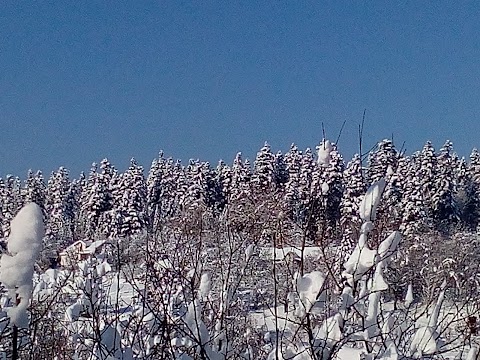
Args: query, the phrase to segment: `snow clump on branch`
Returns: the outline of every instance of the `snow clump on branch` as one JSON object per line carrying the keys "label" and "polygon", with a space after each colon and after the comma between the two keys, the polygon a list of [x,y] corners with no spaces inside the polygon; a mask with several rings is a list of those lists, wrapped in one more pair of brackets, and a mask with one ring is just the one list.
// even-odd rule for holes
{"label": "snow clump on branch", "polygon": [[8,239],[7,246],[8,254],[3,254],[0,260],[0,280],[8,290],[9,295],[15,305],[8,309],[7,312],[12,322],[19,327],[27,327],[28,321],[26,310],[29,304],[33,287],[32,280],[35,262],[40,252],[42,245],[42,239],[44,235],[44,226],[42,212],[39,206],[34,203],[28,203],[18,213],[11,223],[11,231]]}

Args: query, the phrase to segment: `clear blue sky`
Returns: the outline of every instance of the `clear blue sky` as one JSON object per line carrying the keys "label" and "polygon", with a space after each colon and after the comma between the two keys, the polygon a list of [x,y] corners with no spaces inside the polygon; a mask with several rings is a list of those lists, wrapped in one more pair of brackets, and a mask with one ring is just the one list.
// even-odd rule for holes
{"label": "clear blue sky", "polygon": [[438,148],[449,138],[460,155],[468,156],[472,147],[480,145],[480,4],[476,2],[430,1],[297,1],[279,2],[241,1],[15,1],[2,1],[0,8],[0,175],[11,173],[24,177],[28,168],[50,171],[62,165],[67,166],[75,177],[82,170],[88,171],[91,162],[107,157],[120,168],[125,168],[133,155],[147,168],[161,148],[169,156],[186,160],[193,158],[215,162],[221,158],[230,162],[239,150],[251,158],[267,139],[275,150],[287,151],[293,141],[302,148],[315,146],[322,138],[322,121],[329,137],[335,138],[343,121],[347,121],[339,146],[344,156],[351,156],[357,149],[357,126],[366,107],[365,148],[393,134],[398,147],[405,141],[408,152],[420,149],[426,140],[431,139]]}

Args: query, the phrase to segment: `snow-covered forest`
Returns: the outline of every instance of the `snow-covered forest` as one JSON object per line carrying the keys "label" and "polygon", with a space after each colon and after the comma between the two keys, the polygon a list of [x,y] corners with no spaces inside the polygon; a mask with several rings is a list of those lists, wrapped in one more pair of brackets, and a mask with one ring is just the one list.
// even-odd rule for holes
{"label": "snow-covered forest", "polygon": [[24,203],[33,201],[45,211],[47,245],[59,249],[78,239],[89,238],[123,238],[141,233],[156,234],[167,224],[188,221],[192,227],[202,218],[208,227],[209,220],[222,218],[228,210],[238,229],[254,226],[263,212],[283,219],[306,230],[310,242],[326,241],[352,245],[356,240],[359,222],[358,205],[365,191],[371,183],[385,177],[387,185],[379,215],[383,230],[400,229],[404,235],[421,238],[423,233],[435,233],[439,236],[453,235],[460,231],[475,231],[480,219],[480,153],[474,148],[468,160],[458,157],[448,140],[437,152],[429,141],[422,150],[408,156],[398,151],[390,140],[384,140],[362,158],[356,154],[350,161],[345,160],[334,144],[327,141],[318,145],[315,150],[300,150],[293,143],[288,153],[273,152],[268,144],[261,148],[253,162],[245,159],[238,153],[231,164],[220,161],[216,166],[196,160],[183,164],[160,153],[146,172],[133,158],[127,171],[120,172],[106,159],[93,164],[88,174],[73,179],[67,168],[61,167],[47,176],[39,172],[29,172],[24,180],[10,174],[0,180],[1,218],[2,226],[0,236],[7,237],[11,220]]}
{"label": "snow-covered forest", "polygon": [[[449,141],[436,151],[430,141],[419,151],[407,156],[389,140],[383,140],[367,154],[345,160],[334,143],[324,140],[314,149],[299,150],[294,144],[286,153],[273,151],[266,143],[251,162],[238,153],[231,164],[221,161],[215,166],[198,160],[183,164],[160,153],[146,172],[133,158],[127,170],[121,173],[106,159],[93,164],[89,173],[74,179],[63,166],[48,176],[30,171],[25,180],[9,175],[0,180],[0,215],[3,252],[0,275],[4,288],[0,320],[0,351],[4,358],[43,359],[382,359],[437,358],[475,359],[478,354],[476,343],[476,317],[480,308],[480,258],[478,233],[480,217],[480,153],[474,148],[468,160],[458,157]],[[43,250],[28,257],[35,264],[29,300],[15,293],[18,287],[7,273],[9,257],[21,256],[10,247],[20,235],[32,240],[40,233],[15,235],[15,217],[22,207],[36,203],[44,223]],[[13,315],[20,306],[26,313],[21,323]],[[88,246],[79,257],[73,243]]]}

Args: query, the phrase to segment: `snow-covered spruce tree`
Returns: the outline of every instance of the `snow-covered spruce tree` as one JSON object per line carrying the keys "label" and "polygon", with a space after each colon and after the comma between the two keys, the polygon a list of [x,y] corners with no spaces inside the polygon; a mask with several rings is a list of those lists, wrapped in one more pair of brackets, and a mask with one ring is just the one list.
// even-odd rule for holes
{"label": "snow-covered spruce tree", "polygon": [[462,157],[458,162],[458,166],[455,170],[455,179],[456,187],[455,202],[457,209],[459,224],[458,228],[464,229],[468,229],[468,231],[475,231],[477,225],[475,225],[478,214],[475,208],[475,203],[477,200],[475,195],[474,186],[466,159]]}
{"label": "snow-covered spruce tree", "polygon": [[450,226],[458,220],[458,209],[455,201],[455,197],[457,189],[455,178],[455,169],[458,168],[458,157],[453,151],[453,145],[451,141],[447,141],[440,150],[437,156],[437,172],[434,185],[434,192],[432,197],[433,215],[435,226],[440,231],[445,232],[449,230]]}
{"label": "snow-covered spruce tree", "polygon": [[386,182],[386,187],[383,201],[379,204],[377,224],[375,232],[378,236],[371,236],[371,241],[378,243],[392,230],[398,228],[400,222],[399,207],[399,202],[401,198],[401,185],[404,169],[398,169],[399,161],[402,157],[398,152],[395,147],[392,140],[385,139],[377,144],[374,150],[368,154],[368,159],[367,182],[371,183],[377,181],[382,177]]}
{"label": "snow-covered spruce tree", "polygon": [[317,148],[317,162],[320,168],[321,180],[322,183],[320,187],[321,191],[317,193],[319,200],[321,211],[325,215],[323,220],[324,224],[324,236],[336,241],[340,237],[338,232],[341,216],[340,209],[340,205],[344,190],[343,177],[343,173],[345,166],[343,159],[337,148],[336,144],[324,139]]}
{"label": "snow-covered spruce tree", "polygon": [[116,176],[117,172],[107,159],[103,159],[100,164],[100,171],[96,163],[93,164],[87,180],[87,184],[82,194],[81,208],[82,210],[82,217],[85,222],[85,229],[88,236],[92,237],[103,232],[108,232],[109,230],[104,228],[109,226],[109,220],[108,212],[112,209],[113,203],[113,197],[111,187],[113,177]]}
{"label": "snow-covered spruce tree", "polygon": [[236,154],[231,169],[231,180],[228,187],[224,187],[224,191],[228,194],[227,199],[227,203],[228,221],[230,221],[230,225],[237,230],[240,230],[251,225],[252,222],[250,218],[253,212],[253,202],[252,189],[253,185],[251,184],[252,172],[248,159],[243,160],[241,152]]}
{"label": "snow-covered spruce tree", "polygon": [[5,178],[3,182],[0,182],[0,198],[1,204],[2,232],[4,237],[8,236],[10,229],[10,224],[12,220],[19,210],[23,204],[23,200],[21,194],[21,183],[19,178],[9,174]]}
{"label": "snow-covered spruce tree", "polygon": [[285,157],[282,153],[281,151],[278,151],[275,156],[274,161],[274,178],[273,176],[275,187],[277,188],[281,188],[283,189],[288,180],[288,174],[287,165],[285,161]]}
{"label": "snow-covered spruce tree", "polygon": [[462,216],[463,221],[468,229],[475,231],[478,231],[478,227],[480,218],[480,154],[477,149],[474,148],[470,155],[470,162],[467,167],[467,171],[465,176],[464,193],[465,198]]}
{"label": "snow-covered spruce tree", "polygon": [[[8,233],[8,231],[9,227],[6,227],[5,222],[6,224],[5,216],[6,218],[6,211],[7,207],[3,199],[7,199],[7,190],[6,185],[3,179],[3,178],[0,177],[0,201],[1,199],[0,206],[0,239],[3,239]],[[7,232],[7,234],[4,233]]]}
{"label": "snow-covered spruce tree", "polygon": [[72,241],[75,241],[79,239],[85,239],[86,235],[85,222],[82,216],[82,207],[81,209],[84,194],[87,190],[87,179],[84,173],[82,171],[78,178],[73,180],[70,187],[69,198],[68,196],[67,202],[72,210],[73,212],[73,223],[72,223],[74,235]]}
{"label": "snow-covered spruce tree", "polygon": [[197,160],[193,160],[191,159],[188,165],[185,169],[186,181],[186,191],[182,194],[182,198],[181,202],[183,211],[189,212],[190,211],[194,211],[205,204],[205,179],[206,171],[204,164]]}
{"label": "snow-covered spruce tree", "polygon": [[221,194],[223,205],[226,205],[231,194],[232,170],[230,166],[226,164],[223,160],[220,160],[217,165],[216,172],[216,178],[215,180],[221,190]]}
{"label": "snow-covered spruce tree", "polygon": [[112,218],[115,219],[116,228],[109,234],[114,238],[118,237],[125,238],[138,234],[145,230],[148,222],[146,205],[147,197],[147,191],[146,182],[143,173],[143,168],[137,164],[136,160],[132,158],[129,167],[121,176],[112,191],[113,201]]}
{"label": "snow-covered spruce tree", "polygon": [[62,248],[72,240],[73,236],[74,215],[75,205],[73,202],[72,186],[69,177],[68,169],[61,167],[58,170],[52,173],[48,181],[45,210],[47,217],[46,235],[47,239],[47,247],[53,251]]}
{"label": "snow-covered spruce tree", "polygon": [[168,198],[170,202],[168,207],[170,215],[178,214],[182,208],[182,201],[188,189],[188,185],[185,168],[182,164],[180,160],[176,160],[174,163],[172,159],[172,165],[165,182],[171,185],[171,194]]}
{"label": "snow-covered spruce tree", "polygon": [[228,189],[229,199],[232,200],[238,200],[243,199],[251,195],[251,185],[252,171],[248,160],[243,160],[242,153],[238,152],[235,157],[232,166],[232,178]]}
{"label": "snow-covered spruce tree", "polygon": [[396,170],[399,157],[392,140],[385,139],[378,143],[376,147],[373,151],[369,153],[368,157],[368,161],[367,182],[371,184],[386,176],[388,173],[392,173]]}
{"label": "snow-covered spruce tree", "polygon": [[380,227],[380,222],[382,222],[381,227],[381,231],[384,235],[400,227],[402,218],[402,211],[401,202],[404,196],[405,180],[405,175],[409,166],[409,160],[407,157],[399,155],[396,168],[388,168],[390,169],[385,176],[386,186],[382,201],[378,209],[379,215],[378,214],[379,221],[377,221],[377,226]]}
{"label": "snow-covered spruce tree", "polygon": [[215,198],[214,204],[215,208],[219,211],[223,210],[227,204],[229,195],[227,191],[230,187],[232,176],[231,168],[222,160],[220,160],[217,165],[216,169],[213,173],[213,184],[216,189],[212,192]]}
{"label": "snow-covered spruce tree", "polygon": [[47,188],[41,171],[38,171],[34,174],[32,170],[29,170],[24,185],[24,198],[25,203],[34,202],[42,208],[42,211],[45,211],[46,192]]}
{"label": "snow-covered spruce tree", "polygon": [[147,200],[149,215],[149,223],[152,227],[151,231],[157,234],[164,222],[178,211],[180,195],[182,196],[186,188],[186,182],[183,168],[180,163],[175,163],[172,158],[165,159],[161,151],[159,157],[153,161],[147,179]]}
{"label": "snow-covered spruce tree", "polygon": [[420,164],[418,160],[419,153],[416,153],[409,158],[405,158],[406,166],[406,172],[404,173],[403,186],[402,190],[403,194],[400,204],[401,208],[402,219],[400,229],[405,238],[417,240],[421,233],[425,232],[429,229],[428,220],[428,203],[424,196],[421,185],[421,181]]}
{"label": "snow-covered spruce tree", "polygon": [[98,164],[93,162],[86,181],[86,185],[82,192],[80,208],[81,214],[81,218],[83,222],[83,227],[87,236],[93,236],[96,232],[99,224],[99,220],[103,209],[103,191],[105,191],[99,180],[100,175],[98,171]]}
{"label": "snow-covered spruce tree", "polygon": [[162,195],[161,183],[163,175],[163,170],[166,161],[164,157],[163,151],[159,151],[159,156],[152,161],[147,177],[146,181],[147,191],[147,206],[149,222],[155,229],[158,225],[159,220],[161,213],[161,193]]}
{"label": "snow-covered spruce tree", "polygon": [[172,214],[178,215],[184,208],[184,200],[188,191],[189,186],[187,174],[186,175],[187,169],[178,158],[173,164],[171,175],[173,185],[172,198],[172,203],[171,207],[172,211]]}
{"label": "snow-covered spruce tree", "polygon": [[312,165],[310,194],[309,195],[311,200],[309,213],[312,227],[311,227],[310,237],[322,242],[329,241],[336,238],[334,232],[336,224],[340,217],[339,208],[340,197],[343,190],[341,173],[344,167],[343,160],[336,150],[335,145],[324,139],[317,148],[317,158]]}
{"label": "snow-covered spruce tree", "polygon": [[225,207],[226,201],[224,193],[223,186],[224,179],[220,176],[218,170],[220,169],[215,169],[209,166],[208,162],[206,178],[205,186],[206,184],[206,192],[207,206],[214,216],[218,216]]}
{"label": "snow-covered spruce tree", "polygon": [[271,151],[271,147],[266,141],[264,145],[257,154],[254,165],[254,168],[251,182],[253,186],[254,191],[259,195],[270,191],[275,184],[275,155]]}
{"label": "snow-covered spruce tree", "polygon": [[82,223],[81,227],[83,230],[85,236],[90,235],[95,232],[98,224],[98,219],[101,214],[97,210],[99,206],[95,200],[98,198],[93,190],[97,188],[97,185],[96,185],[98,173],[97,174],[98,166],[96,162],[92,163],[92,164],[84,185],[82,189],[80,200],[80,218]]}
{"label": "snow-covered spruce tree", "polygon": [[12,348],[11,358],[14,360],[19,359],[19,329],[28,328],[29,319],[27,311],[33,289],[32,280],[34,269],[34,265],[42,247],[42,239],[45,233],[44,229],[43,216],[41,209],[36,203],[27,203],[18,213],[12,221],[7,243],[7,252],[2,255],[0,262],[0,280],[8,292],[9,301],[4,306],[3,310],[10,319],[12,327]]}
{"label": "snow-covered spruce tree", "polygon": [[72,242],[80,238],[84,238],[83,230],[81,227],[81,220],[79,214],[81,195],[83,190],[84,182],[84,176],[82,173],[79,178],[73,180],[70,184],[65,203],[65,210],[66,216],[71,220],[69,221],[70,227],[70,231],[72,235],[71,242]]}
{"label": "snow-covered spruce tree", "polygon": [[426,202],[428,212],[427,217],[433,225],[433,210],[434,206],[433,201],[433,197],[436,191],[436,179],[438,170],[437,163],[437,159],[434,148],[431,142],[427,141],[416,159],[419,163],[418,172],[420,181],[419,186],[421,187],[423,196]]}
{"label": "snow-covered spruce tree", "polygon": [[223,207],[225,202],[223,192],[221,181],[217,176],[216,171],[210,167],[210,163],[191,160],[189,165],[186,169],[186,190],[182,198],[182,206],[183,210],[189,212],[203,211],[208,208],[213,213],[218,213]]}
{"label": "snow-covered spruce tree", "polygon": [[209,163],[191,160],[189,165],[185,169],[183,182],[184,186],[179,198],[179,206],[180,211],[175,217],[176,221],[182,222],[186,229],[195,233],[200,230],[205,226],[209,226],[211,221],[220,214],[225,203],[221,184],[218,180],[215,170],[211,168]]}
{"label": "snow-covered spruce tree", "polygon": [[317,191],[319,182],[314,180],[320,178],[318,165],[316,163],[311,149],[307,148],[303,153],[301,157],[301,165],[300,169],[298,190],[299,202],[297,213],[299,214],[295,220],[308,240],[313,241],[317,233],[318,219],[319,214],[315,211],[318,207]]}
{"label": "snow-covered spruce tree", "polygon": [[288,180],[285,185],[284,208],[290,219],[296,222],[300,221],[302,208],[301,204],[300,185],[300,178],[302,162],[302,153],[295,144],[292,144],[289,151],[285,154],[284,159],[288,176]]}
{"label": "snow-covered spruce tree", "polygon": [[98,236],[109,238],[113,238],[118,237],[121,232],[122,217],[119,211],[118,211],[122,205],[123,193],[124,188],[122,186],[124,174],[115,169],[109,179],[108,183],[106,183],[107,192],[104,194],[108,196],[108,202],[104,203],[109,206],[101,213],[97,235]]}
{"label": "snow-covered spruce tree", "polygon": [[347,165],[342,175],[343,177],[344,190],[340,205],[341,218],[340,223],[342,234],[342,240],[341,245],[343,254],[348,254],[352,251],[359,236],[358,229],[360,228],[361,222],[359,211],[360,204],[366,190],[366,186],[362,168],[361,157],[356,153]]}
{"label": "snow-covered spruce tree", "polygon": [[396,299],[400,299],[404,295],[405,287],[415,285],[415,293],[419,295],[422,281],[418,269],[421,264],[417,261],[424,256],[428,256],[428,253],[423,251],[428,248],[425,239],[432,235],[427,235],[431,230],[431,221],[428,216],[429,212],[428,204],[428,200],[424,199],[424,194],[421,187],[420,166],[418,159],[419,154],[418,152],[409,157],[402,157],[399,168],[404,168],[401,186],[402,197],[399,203],[399,208],[394,209],[401,217],[399,228],[402,234],[403,241],[389,274],[389,280],[391,280],[390,292]]}

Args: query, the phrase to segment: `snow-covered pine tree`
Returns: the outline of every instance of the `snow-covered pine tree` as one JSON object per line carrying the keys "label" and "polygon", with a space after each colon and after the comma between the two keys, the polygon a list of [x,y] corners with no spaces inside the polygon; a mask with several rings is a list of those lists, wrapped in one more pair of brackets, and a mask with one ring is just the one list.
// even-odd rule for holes
{"label": "snow-covered pine tree", "polygon": [[359,209],[362,199],[367,187],[364,179],[361,159],[359,154],[355,154],[352,159],[347,165],[343,173],[344,190],[340,205],[341,219],[342,241],[343,255],[350,254],[354,247],[359,236],[358,230],[359,231],[362,221],[359,213]]}
{"label": "snow-covered pine tree", "polygon": [[431,227],[429,223],[428,212],[428,202],[424,197],[424,193],[420,185],[422,180],[421,176],[421,162],[419,161],[420,153],[418,152],[409,158],[405,158],[406,170],[403,181],[402,189],[403,195],[400,203],[402,220],[401,222],[400,229],[405,239],[411,239],[419,236],[422,232],[426,231]]}
{"label": "snow-covered pine tree", "polygon": [[4,240],[4,224],[5,222],[4,217],[4,213],[3,206],[4,208],[4,203],[3,201],[6,196],[6,188],[4,180],[0,176],[0,240]]}
{"label": "snow-covered pine tree", "polygon": [[2,232],[4,237],[9,236],[10,227],[10,223],[13,219],[22,206],[23,202],[21,190],[21,183],[19,178],[9,174],[7,175],[2,183],[0,183],[0,192],[2,227]]}
{"label": "snow-covered pine tree", "polygon": [[325,214],[325,235],[332,240],[337,240],[339,236],[338,232],[341,216],[340,209],[340,205],[344,190],[343,177],[343,173],[345,166],[343,159],[337,148],[336,144],[324,139],[317,148],[318,152],[318,157],[317,162],[321,169],[322,180],[321,189],[318,194],[321,198],[321,204],[323,204],[323,210]]}
{"label": "snow-covered pine tree", "polygon": [[101,234],[106,237],[111,237],[119,234],[120,228],[118,215],[115,210],[120,206],[121,197],[118,193],[120,190],[120,183],[123,174],[119,173],[115,167],[106,159],[103,159],[100,164],[100,172],[97,178],[99,187],[102,191],[98,194],[100,197],[101,210],[98,228],[98,234]]}
{"label": "snow-covered pine tree", "polygon": [[378,143],[376,147],[373,151],[369,153],[368,157],[368,161],[367,182],[371,184],[386,176],[387,172],[391,173],[395,171],[397,166],[399,156],[397,150],[396,150],[392,140],[385,139]]}
{"label": "snow-covered pine tree", "polygon": [[275,183],[275,155],[271,151],[271,147],[266,141],[264,145],[261,149],[257,154],[254,165],[254,169],[251,182],[255,191],[257,195],[264,194],[272,189]]}
{"label": "snow-covered pine tree", "polygon": [[379,205],[377,218],[379,237],[377,237],[377,241],[379,241],[390,232],[398,229],[402,221],[402,214],[401,202],[403,195],[405,176],[408,166],[408,159],[400,154],[397,154],[396,167],[389,166],[384,177],[386,184],[384,192],[382,196],[382,203]]}
{"label": "snow-covered pine tree", "polygon": [[274,176],[273,176],[275,188],[283,190],[286,183],[287,183],[288,179],[288,175],[287,166],[285,162],[285,158],[281,151],[278,151],[275,156],[274,159]]}
{"label": "snow-covered pine tree", "polygon": [[24,191],[25,203],[29,202],[33,202],[40,206],[40,207],[45,212],[46,189],[46,185],[41,171],[38,171],[34,174],[32,170],[29,170],[24,185]]}
{"label": "snow-covered pine tree", "polygon": [[284,202],[284,207],[290,219],[297,223],[300,220],[302,207],[300,193],[300,181],[302,162],[302,153],[295,144],[292,144],[289,151],[285,154],[284,159],[288,176],[288,180],[285,185]]}
{"label": "snow-covered pine tree", "polygon": [[458,163],[458,167],[455,171],[455,181],[457,190],[455,196],[455,202],[457,206],[459,219],[461,222],[461,227],[470,231],[475,231],[477,226],[478,212],[477,208],[478,198],[476,195],[475,186],[472,179],[472,175],[469,169],[469,165],[463,156]]}
{"label": "snow-covered pine tree", "polygon": [[152,230],[155,232],[161,228],[161,224],[168,218],[174,215],[179,209],[180,198],[186,190],[186,182],[184,174],[184,170],[179,161],[176,164],[172,158],[164,159],[163,152],[160,152],[158,159],[153,162],[147,179],[147,198],[150,216],[149,224],[152,226]]}
{"label": "snow-covered pine tree", "polygon": [[82,218],[86,221],[85,228],[88,236],[92,237],[102,232],[109,231],[110,223],[110,217],[108,213],[113,208],[113,197],[111,187],[112,179],[116,176],[117,172],[107,159],[103,159],[100,164],[100,172],[97,167],[97,164],[93,163],[88,178],[86,188],[82,195],[81,209],[83,214]]}
{"label": "snow-covered pine tree", "polygon": [[195,211],[202,208],[206,205],[206,180],[207,166],[203,163],[198,160],[190,160],[189,164],[186,168],[185,171],[187,183],[187,191],[184,193],[182,201],[183,209],[186,211]]}
{"label": "snow-covered pine tree", "polygon": [[208,162],[204,164],[206,173],[205,176],[205,183],[206,203],[208,208],[214,216],[217,216],[220,211],[222,211],[225,205],[225,198],[223,190],[223,180],[220,176],[218,169],[213,169]]}
{"label": "snow-covered pine tree", "polygon": [[68,170],[61,166],[57,171],[53,171],[48,181],[46,197],[45,209],[47,217],[47,224],[45,233],[47,240],[47,246],[50,250],[55,251],[70,243],[73,237],[72,229],[73,217],[73,211],[70,207],[69,199],[71,187]]}
{"label": "snow-covered pine tree", "polygon": [[162,189],[161,187],[164,170],[166,163],[164,156],[163,151],[159,151],[159,157],[153,160],[148,174],[146,182],[147,190],[147,209],[149,221],[152,227],[156,229],[159,225],[160,222],[162,209],[161,208],[161,201]]}
{"label": "snow-covered pine tree", "polygon": [[[109,235],[113,237],[120,237],[125,238],[140,233],[146,229],[148,221],[146,205],[147,199],[147,188],[145,179],[143,173],[143,168],[132,157],[129,167],[118,179],[111,187],[113,196],[113,202],[112,217],[115,221],[116,227]],[[113,176],[112,182],[115,178]]]}
{"label": "snow-covered pine tree", "polygon": [[215,180],[217,187],[218,185],[219,192],[218,196],[219,198],[217,202],[219,210],[224,208],[227,205],[230,194],[231,185],[232,177],[232,171],[230,167],[222,160],[220,160],[217,166],[215,173]]}
{"label": "snow-covered pine tree", "polygon": [[81,200],[82,188],[84,186],[85,178],[82,173],[79,178],[72,181],[69,186],[65,201],[65,216],[69,219],[68,223],[69,227],[69,231],[71,235],[69,241],[72,242],[80,238],[84,238],[81,229],[81,222],[79,218],[80,200]]}
{"label": "snow-covered pine tree", "polygon": [[252,190],[253,186],[251,183],[252,173],[249,160],[242,160],[242,155],[239,151],[235,157],[231,169],[231,179],[228,185],[223,188],[227,196],[228,209],[227,213],[229,226],[230,226],[237,231],[241,231],[246,226],[251,225],[251,221],[250,217],[254,211],[252,208],[253,191]]}
{"label": "snow-covered pine tree", "polygon": [[223,160],[220,160],[217,165],[216,172],[216,176],[217,180],[216,180],[220,185],[221,186],[223,195],[225,197],[226,201],[230,195],[232,176],[232,171],[231,167],[226,164]]}
{"label": "snow-covered pine tree", "polygon": [[185,172],[180,160],[175,161],[172,159],[168,159],[161,184],[162,192],[162,218],[172,216],[180,210],[180,199],[186,191],[187,187]]}
{"label": "snow-covered pine tree", "polygon": [[437,229],[443,231],[448,231],[450,226],[458,220],[458,209],[455,200],[456,190],[455,173],[455,169],[458,168],[458,157],[453,151],[453,146],[452,142],[447,140],[437,155],[437,171],[435,179],[434,192],[432,197],[433,213],[434,222]]}
{"label": "snow-covered pine tree", "polygon": [[71,192],[71,197],[68,201],[71,203],[74,210],[74,214],[73,215],[74,219],[73,223],[75,231],[73,240],[83,239],[86,238],[85,220],[83,218],[83,214],[81,206],[83,202],[83,198],[87,190],[87,186],[88,182],[87,178],[84,172],[81,172],[79,178],[72,181]]}
{"label": "snow-covered pine tree", "polygon": [[172,172],[173,189],[172,196],[173,194],[172,209],[172,214],[176,214],[184,209],[184,200],[188,191],[189,185],[187,175],[187,169],[182,164],[181,160],[178,159],[174,162]]}
{"label": "snow-covered pine tree", "polygon": [[480,216],[480,153],[475,147],[470,154],[470,162],[467,167],[466,179],[464,188],[466,201],[464,202],[463,215],[463,220],[467,227],[472,230],[478,231]]}
{"label": "snow-covered pine tree", "polygon": [[427,141],[416,159],[419,164],[418,169],[419,175],[418,177],[420,181],[418,185],[422,191],[423,198],[426,204],[427,216],[433,222],[433,203],[432,199],[435,192],[435,182],[438,170],[437,165],[437,159],[434,148],[431,142]]}
{"label": "snow-covered pine tree", "polygon": [[299,185],[300,210],[299,215],[299,224],[308,239],[314,241],[318,227],[319,211],[318,196],[317,196],[321,182],[321,178],[320,169],[314,158],[313,154],[310,148],[307,148],[302,155],[302,161]]}
{"label": "snow-covered pine tree", "polygon": [[122,237],[122,231],[123,213],[122,213],[124,202],[124,192],[125,188],[122,186],[125,173],[115,172],[110,180],[108,187],[108,191],[111,197],[110,204],[110,208],[102,213],[100,218],[99,231],[105,238],[116,239]]}
{"label": "snow-covered pine tree", "polygon": [[93,163],[90,170],[83,189],[81,196],[80,204],[80,208],[82,225],[85,235],[90,235],[95,232],[97,227],[100,214],[97,210],[99,206],[96,201],[95,191],[93,190],[97,188],[97,177],[98,175],[97,170],[98,166],[97,163]]}
{"label": "snow-covered pine tree", "polygon": [[243,161],[241,152],[236,154],[231,170],[232,174],[231,181],[227,191],[230,197],[228,201],[231,202],[235,202],[249,197],[251,193],[251,182],[252,174],[248,160]]}

